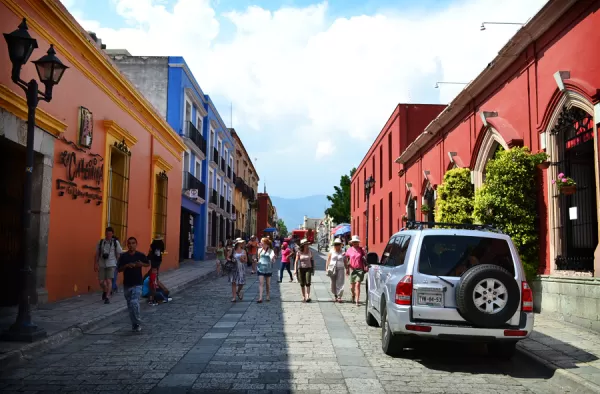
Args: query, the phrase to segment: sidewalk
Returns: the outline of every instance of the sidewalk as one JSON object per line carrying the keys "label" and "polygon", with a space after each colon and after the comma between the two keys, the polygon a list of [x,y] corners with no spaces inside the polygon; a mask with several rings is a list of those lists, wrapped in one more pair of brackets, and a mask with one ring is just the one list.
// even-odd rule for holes
{"label": "sidewalk", "polygon": [[[95,328],[111,317],[126,310],[127,306],[120,287],[120,292],[113,296],[110,304],[103,304],[100,292],[86,294],[53,303],[41,305],[35,308],[33,312],[33,322],[46,330],[48,335],[46,339],[32,343],[0,342],[0,370],[27,357],[30,353],[39,351]],[[166,271],[160,275],[161,280],[176,296],[176,292],[197,283],[215,272],[215,261],[186,261],[181,264],[179,269]],[[12,308],[12,313],[0,315],[0,329],[5,329],[13,323],[16,316],[16,308]]]}
{"label": "sidewalk", "polygon": [[600,333],[588,330],[572,324],[536,314],[535,318],[534,331],[528,339],[520,341],[517,347],[519,351],[539,362],[554,371],[554,377],[564,383],[565,387],[576,385],[580,387],[581,392],[595,392],[600,393]]}

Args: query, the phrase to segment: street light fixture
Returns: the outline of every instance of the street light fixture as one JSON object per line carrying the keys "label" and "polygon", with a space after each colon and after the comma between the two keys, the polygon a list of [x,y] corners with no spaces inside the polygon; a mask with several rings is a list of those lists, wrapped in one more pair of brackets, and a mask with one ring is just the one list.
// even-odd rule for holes
{"label": "street light fixture", "polygon": [[31,214],[34,156],[34,142],[36,109],[40,100],[50,102],[52,98],[52,90],[54,85],[58,84],[67,68],[57,57],[52,44],[46,55],[34,62],[40,80],[45,87],[45,92],[40,92],[36,79],[26,82],[20,78],[21,69],[28,61],[34,49],[38,48],[37,41],[29,35],[25,17],[16,31],[3,34],[6,41],[12,68],[11,78],[13,82],[22,88],[26,95],[28,110],[26,147],[25,179],[24,186],[22,219],[23,225],[22,241],[24,246],[24,258],[21,270],[22,281],[19,299],[18,315],[14,324],[2,334],[2,338],[6,340],[32,342],[46,336],[46,331],[32,323],[31,315],[30,295],[33,291],[31,277],[34,254],[33,246],[30,241],[33,237],[31,226]]}
{"label": "street light fixture", "polygon": [[467,85],[470,83],[466,82],[436,82],[434,88],[438,89],[440,84],[460,85]]}
{"label": "street light fixture", "polygon": [[366,250],[368,253],[369,237],[369,207],[370,209],[369,203],[371,191],[372,191],[375,185],[375,179],[371,175],[370,177],[366,179],[364,183],[366,199],[367,204],[366,211],[366,241],[365,239],[366,245]]}
{"label": "street light fixture", "polygon": [[517,25],[524,26],[525,24],[526,23],[507,22],[482,22],[480,29],[480,31],[484,31],[486,30],[486,26],[484,25]]}

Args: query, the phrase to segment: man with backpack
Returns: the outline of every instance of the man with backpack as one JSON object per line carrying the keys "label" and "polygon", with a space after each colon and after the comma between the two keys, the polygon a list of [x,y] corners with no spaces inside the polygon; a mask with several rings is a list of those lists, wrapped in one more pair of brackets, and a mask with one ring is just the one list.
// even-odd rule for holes
{"label": "man with backpack", "polygon": [[105,237],[97,243],[94,268],[98,275],[100,285],[103,291],[102,298],[105,304],[110,304],[110,298],[112,281],[114,277],[118,260],[123,251],[118,239],[114,235],[114,231],[112,227],[107,227],[105,231]]}

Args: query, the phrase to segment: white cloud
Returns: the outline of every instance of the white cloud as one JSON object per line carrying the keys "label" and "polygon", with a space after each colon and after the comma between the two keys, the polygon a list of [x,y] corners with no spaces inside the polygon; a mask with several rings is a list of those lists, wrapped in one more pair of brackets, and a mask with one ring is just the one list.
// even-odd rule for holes
{"label": "white cloud", "polygon": [[[397,103],[411,100],[449,102],[462,87],[446,85],[437,90],[432,89],[436,81],[470,81],[488,64],[517,28],[508,26],[491,26],[484,32],[479,31],[480,22],[487,20],[525,22],[544,4],[546,0],[458,0],[446,9],[422,11],[386,10],[385,14],[355,16],[330,20],[326,2],[302,8],[283,7],[274,12],[255,6],[217,16],[208,0],[179,0],[171,11],[154,0],[112,0],[118,13],[127,20],[127,27],[117,30],[104,28],[89,18],[80,21],[85,28],[95,31],[109,48],[125,48],[135,55],[183,55],[205,91],[232,102],[235,109],[233,121],[242,136],[248,133],[276,144],[280,142],[281,130],[286,130],[285,137],[295,149],[314,152],[320,157],[330,154],[339,159],[340,169],[358,164],[363,157],[346,157],[348,150],[358,143],[364,146],[363,154],[387,120]],[[236,28],[232,36],[223,41],[218,35],[226,23]],[[329,192],[331,183],[336,183],[340,175],[331,173],[323,182]],[[262,167],[257,170],[277,174],[278,168]],[[320,175],[321,171],[316,165],[311,175]],[[335,150],[330,140],[336,140]]]}
{"label": "white cloud", "polygon": [[335,149],[335,147],[331,141],[330,140],[326,140],[324,141],[319,141],[316,148],[315,157],[317,159],[322,159],[326,157],[330,156],[334,153]]}

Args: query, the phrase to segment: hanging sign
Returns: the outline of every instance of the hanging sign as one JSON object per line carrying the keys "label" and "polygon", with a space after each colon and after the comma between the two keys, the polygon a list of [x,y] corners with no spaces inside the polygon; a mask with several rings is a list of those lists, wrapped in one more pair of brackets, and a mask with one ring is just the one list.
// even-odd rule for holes
{"label": "hanging sign", "polygon": [[100,155],[90,153],[62,137],[60,140],[69,145],[74,147],[74,151],[70,151],[66,150],[60,153],[58,163],[62,165],[65,169],[65,179],[56,179],[56,186],[59,196],[70,195],[74,200],[79,197],[83,198],[85,203],[89,203],[93,200],[96,200],[96,205],[100,205],[102,201],[101,188],[103,181],[104,168],[103,159]]}

